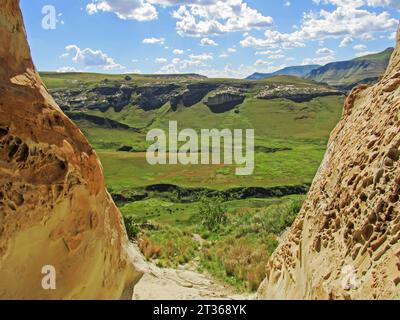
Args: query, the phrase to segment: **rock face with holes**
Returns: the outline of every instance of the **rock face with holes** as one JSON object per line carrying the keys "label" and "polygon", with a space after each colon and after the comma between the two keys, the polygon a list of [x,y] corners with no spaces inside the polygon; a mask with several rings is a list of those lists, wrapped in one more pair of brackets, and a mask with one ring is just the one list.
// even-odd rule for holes
{"label": "rock face with holes", "polygon": [[[45,89],[32,63],[18,0],[3,0],[0,13],[0,275],[0,299],[102,299],[131,298],[134,285],[142,275],[131,263],[126,250],[127,240],[120,214],[106,190],[104,184],[101,166],[95,153],[79,129],[64,115]],[[42,286],[42,268],[47,265],[54,266],[56,273],[56,290],[44,290]]]}
{"label": "rock face with holes", "polygon": [[272,257],[267,268],[267,277],[258,291],[258,298],[263,299],[389,299],[400,298],[400,137],[400,30],[397,37],[397,47],[392,57],[389,67],[379,83],[372,87],[362,86],[354,89],[346,101],[343,117],[331,135],[328,150],[300,214],[289,234]]}

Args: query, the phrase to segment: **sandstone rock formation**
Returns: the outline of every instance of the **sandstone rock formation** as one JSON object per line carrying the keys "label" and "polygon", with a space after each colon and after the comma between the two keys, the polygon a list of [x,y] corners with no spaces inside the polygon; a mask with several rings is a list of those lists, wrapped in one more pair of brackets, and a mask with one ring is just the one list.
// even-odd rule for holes
{"label": "sandstone rock formation", "polygon": [[218,84],[212,84],[201,82],[200,83],[188,84],[184,90],[180,93],[176,95],[171,98],[171,106],[175,111],[179,105],[183,105],[185,107],[190,107],[202,101],[204,97],[212,91],[218,88]]}
{"label": "sandstone rock formation", "polygon": [[[114,299],[123,297],[130,298],[135,284],[142,274],[131,265],[126,249],[127,239],[119,212],[105,188],[100,164],[95,153],[81,132],[62,112],[47,92],[32,63],[18,0],[2,0],[0,14],[0,299]],[[44,290],[42,286],[42,268],[47,265],[55,266],[56,274],[56,290]]]}
{"label": "sandstone rock formation", "polygon": [[259,299],[389,299],[400,298],[400,162],[400,30],[397,37],[398,43],[387,71],[379,83],[371,87],[363,86],[355,89],[347,99],[343,116],[330,138],[328,150],[300,214],[289,234],[272,257],[267,268],[267,277],[258,292]]}
{"label": "sandstone rock formation", "polygon": [[[103,83],[98,85],[93,88],[83,87],[76,89],[64,88],[52,91],[52,95],[63,111],[74,111],[97,110],[104,112],[111,108],[116,112],[120,112],[126,107],[134,104],[145,111],[150,111],[159,109],[169,101],[174,111],[180,105],[186,107],[190,107],[202,101],[203,98],[212,91],[218,88],[217,84],[211,84],[202,82],[190,84],[184,83],[159,83],[145,84],[123,83],[116,81],[113,83]],[[171,78],[170,81],[175,81]]]}
{"label": "sandstone rock formation", "polygon": [[205,103],[213,113],[223,113],[233,109],[238,105],[242,104],[245,100],[245,96],[241,90],[237,88],[229,87],[218,91],[209,96]]}

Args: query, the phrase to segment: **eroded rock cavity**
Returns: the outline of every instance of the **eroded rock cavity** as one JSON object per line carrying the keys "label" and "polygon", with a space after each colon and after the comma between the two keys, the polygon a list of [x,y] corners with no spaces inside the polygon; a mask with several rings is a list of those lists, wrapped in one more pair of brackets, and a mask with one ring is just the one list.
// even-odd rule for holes
{"label": "eroded rock cavity", "polygon": [[400,297],[400,161],[400,30],[397,37],[397,47],[392,57],[389,67],[379,83],[371,87],[364,85],[354,89],[346,101],[343,117],[331,135],[326,155],[313,184],[303,208],[290,233],[270,260],[267,270],[267,277],[258,292],[258,298],[266,299],[395,299]]}

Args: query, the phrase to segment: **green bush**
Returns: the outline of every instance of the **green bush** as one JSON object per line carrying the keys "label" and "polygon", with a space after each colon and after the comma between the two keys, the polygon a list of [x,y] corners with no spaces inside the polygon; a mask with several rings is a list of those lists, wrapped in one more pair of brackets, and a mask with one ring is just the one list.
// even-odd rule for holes
{"label": "green bush", "polygon": [[124,216],[124,222],[127,234],[129,239],[131,240],[135,240],[137,237],[140,231],[139,227],[138,227],[133,218],[134,217],[128,216]]}
{"label": "green bush", "polygon": [[284,230],[292,225],[298,214],[301,208],[302,204],[302,200],[298,200],[296,199],[283,204],[268,207],[265,211],[260,213],[255,216],[253,220],[256,224],[261,225],[264,231],[269,234],[273,234],[278,235],[284,231]]}
{"label": "green bush", "polygon": [[226,212],[226,208],[224,204],[224,200],[221,196],[212,197],[208,197],[204,196],[200,199],[198,211],[203,225],[210,231],[216,231],[222,223],[226,222],[227,218]]}

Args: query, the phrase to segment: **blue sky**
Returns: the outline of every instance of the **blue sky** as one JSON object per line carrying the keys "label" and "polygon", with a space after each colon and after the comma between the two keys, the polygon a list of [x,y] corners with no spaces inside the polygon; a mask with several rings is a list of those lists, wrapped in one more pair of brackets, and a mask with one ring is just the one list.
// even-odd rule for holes
{"label": "blue sky", "polygon": [[[64,71],[83,71],[113,73],[183,73],[194,72],[213,77],[231,77],[242,78],[254,72],[271,72],[288,65],[325,64],[333,61],[350,59],[364,54],[381,51],[394,45],[394,37],[400,13],[400,0],[185,0],[20,0],[30,44],[35,63],[39,70]],[[51,5],[55,14],[45,5]],[[53,19],[55,28],[49,28]]]}

